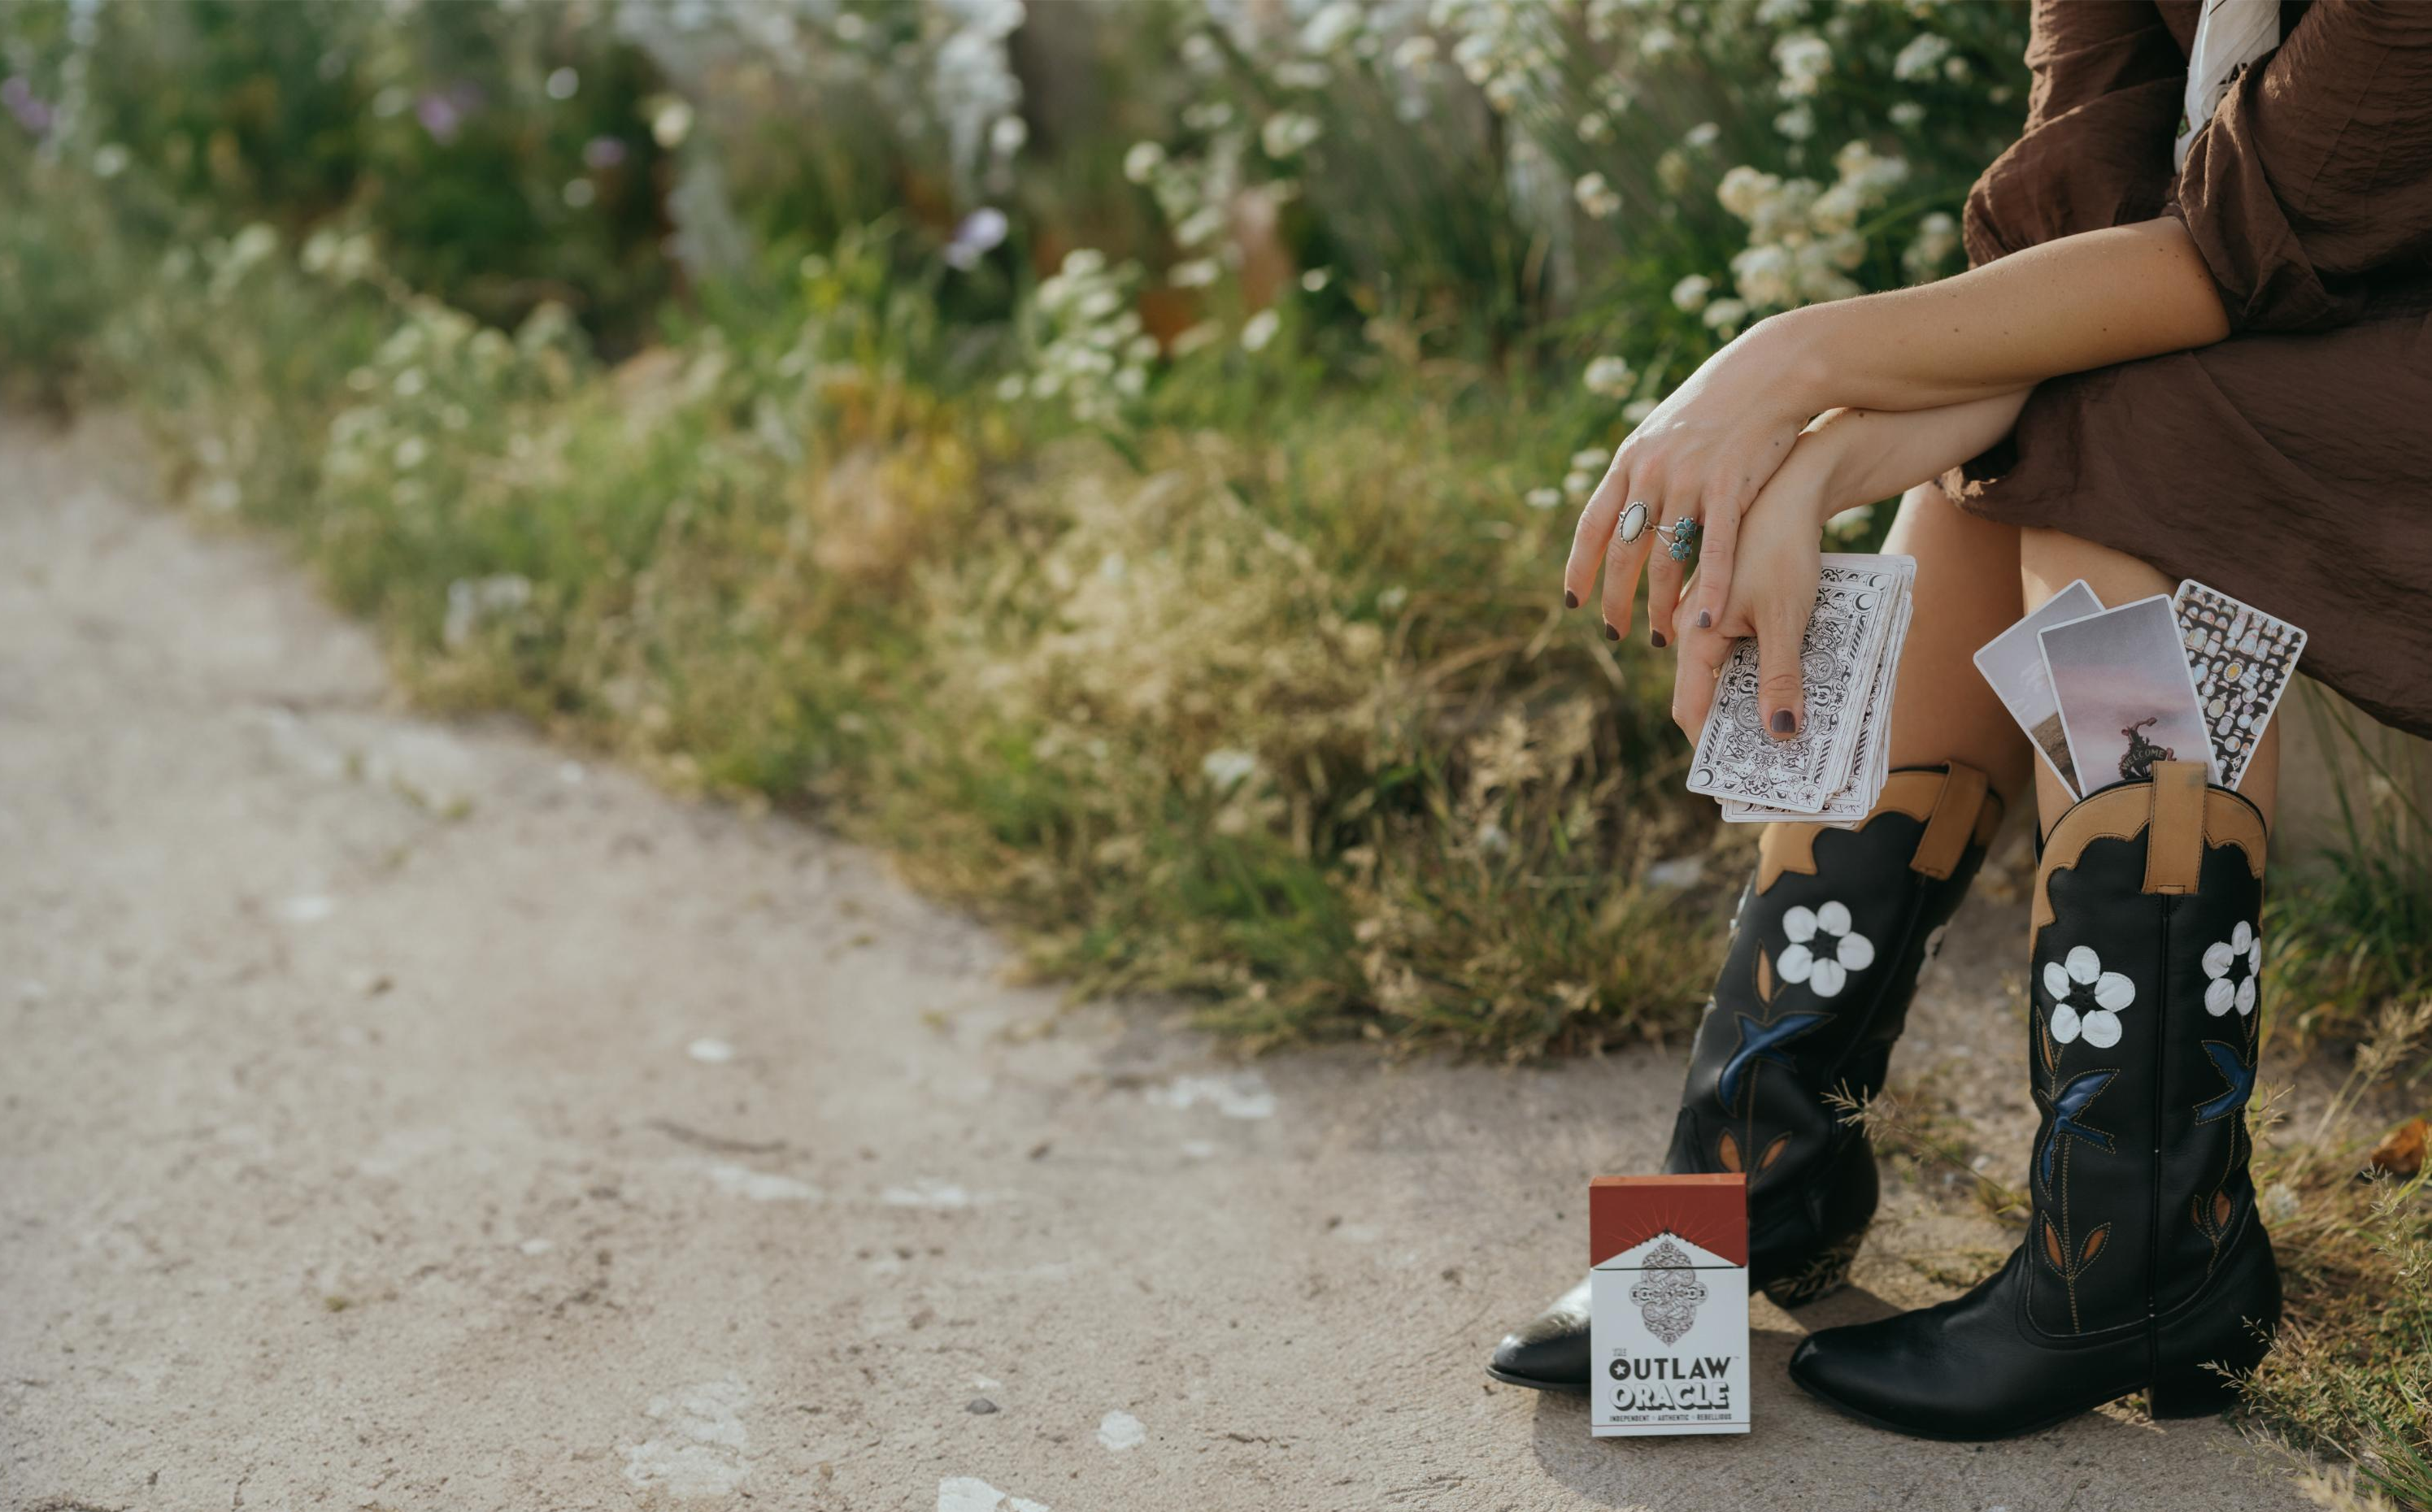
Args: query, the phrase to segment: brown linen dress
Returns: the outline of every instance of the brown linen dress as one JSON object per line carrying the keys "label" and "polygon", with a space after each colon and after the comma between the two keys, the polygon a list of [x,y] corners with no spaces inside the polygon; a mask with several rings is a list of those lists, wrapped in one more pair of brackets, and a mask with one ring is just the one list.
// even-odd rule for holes
{"label": "brown linen dress", "polygon": [[2170,160],[2200,0],[2036,0],[2027,59],[2034,77],[2024,135],[1982,175],[1966,206],[1964,231],[1971,266],[2055,237],[2170,214],[2185,221],[2218,287],[2233,334],[2211,346],[2047,380],[2032,394],[2010,438],[1942,479],[1961,507],[1994,519],[2063,530],[2142,559],[2173,580],[2190,576],[2305,629],[2303,667],[2385,722],[2432,737],[2432,3],[2282,5],[2283,44],[2239,75],[2174,179]]}

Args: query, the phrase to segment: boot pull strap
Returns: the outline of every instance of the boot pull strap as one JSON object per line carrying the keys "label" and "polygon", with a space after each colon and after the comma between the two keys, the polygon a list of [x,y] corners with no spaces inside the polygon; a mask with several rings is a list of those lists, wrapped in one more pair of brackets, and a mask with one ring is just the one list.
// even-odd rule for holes
{"label": "boot pull strap", "polygon": [[2197,891],[2204,845],[2204,817],[2209,770],[2204,762],[2169,761],[2153,763],[2152,804],[2148,832],[2148,858],[2142,891],[2148,894],[2186,894]]}
{"label": "boot pull strap", "polygon": [[1986,773],[1956,761],[1947,764],[1950,767],[1909,864],[1913,870],[1936,880],[1947,880],[1958,865],[1976,831],[1989,786]]}

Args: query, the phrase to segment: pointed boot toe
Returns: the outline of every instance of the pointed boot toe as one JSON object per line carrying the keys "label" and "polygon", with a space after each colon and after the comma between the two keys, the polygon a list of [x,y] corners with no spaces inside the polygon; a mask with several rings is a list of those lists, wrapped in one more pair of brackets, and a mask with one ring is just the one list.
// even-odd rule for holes
{"label": "pointed boot toe", "polygon": [[[2046,1426],[2056,1415],[2022,1416],[2013,1410],[2016,1399],[1972,1391],[1969,1379],[2001,1344],[2003,1317],[1995,1297],[2006,1269],[1958,1301],[1870,1322],[1821,1330],[1800,1342],[1791,1356],[1787,1371],[1799,1388],[1846,1415],[1877,1427],[1913,1436],[1968,1441],[1996,1440]],[[2055,1360],[2055,1374],[2066,1374],[2069,1362]]]}
{"label": "pointed boot toe", "polygon": [[1584,1279],[1521,1328],[1506,1336],[1493,1353],[1488,1368],[1489,1375],[1499,1381],[1534,1389],[1586,1394],[1590,1353],[1589,1283]]}

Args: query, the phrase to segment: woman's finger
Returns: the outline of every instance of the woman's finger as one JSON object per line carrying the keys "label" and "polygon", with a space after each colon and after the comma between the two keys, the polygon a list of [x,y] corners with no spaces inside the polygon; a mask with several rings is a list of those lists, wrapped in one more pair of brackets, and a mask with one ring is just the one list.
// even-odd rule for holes
{"label": "woman's finger", "polygon": [[1606,550],[1601,609],[1608,639],[1618,640],[1629,631],[1638,574],[1648,550],[1659,544],[1654,529],[1653,506],[1633,496],[1623,503]]}
{"label": "woman's finger", "polygon": [[1697,581],[1680,606],[1682,618],[1690,625],[1710,628],[1720,623],[1725,614],[1745,500],[1709,493],[1704,497],[1705,510],[1697,542]]}
{"label": "woman's finger", "polygon": [[1695,747],[1700,736],[1712,705],[1719,667],[1731,644],[1729,638],[1714,630],[1684,629],[1679,646],[1672,706],[1672,718]]}
{"label": "woman's finger", "polygon": [[1573,546],[1563,571],[1564,607],[1577,608],[1590,596],[1619,512],[1619,492],[1625,480],[1618,454],[1579,514],[1575,529]]}
{"label": "woman's finger", "polygon": [[1759,678],[1758,681],[1759,710],[1765,731],[1776,739],[1791,739],[1800,732],[1806,724],[1801,661],[1807,620],[1813,605],[1797,599],[1777,599],[1765,605],[1759,614],[1757,626]]}
{"label": "woman's finger", "polygon": [[[1670,539],[1658,537],[1647,560],[1647,593],[1651,643],[1660,647],[1678,638],[1680,629],[1675,618],[1680,600],[1680,587],[1685,570],[1684,562],[1673,554]],[[1696,519],[1696,500],[1666,498],[1664,506],[1666,525],[1678,527],[1683,519]]]}

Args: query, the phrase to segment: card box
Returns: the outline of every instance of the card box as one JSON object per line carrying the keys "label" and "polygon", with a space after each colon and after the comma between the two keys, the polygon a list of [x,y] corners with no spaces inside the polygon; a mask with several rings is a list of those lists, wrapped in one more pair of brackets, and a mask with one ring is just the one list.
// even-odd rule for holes
{"label": "card box", "polygon": [[1750,1421],[1747,1203],[1744,1174],[1599,1177],[1591,1184],[1591,1425],[1595,1436],[1748,1433]]}

